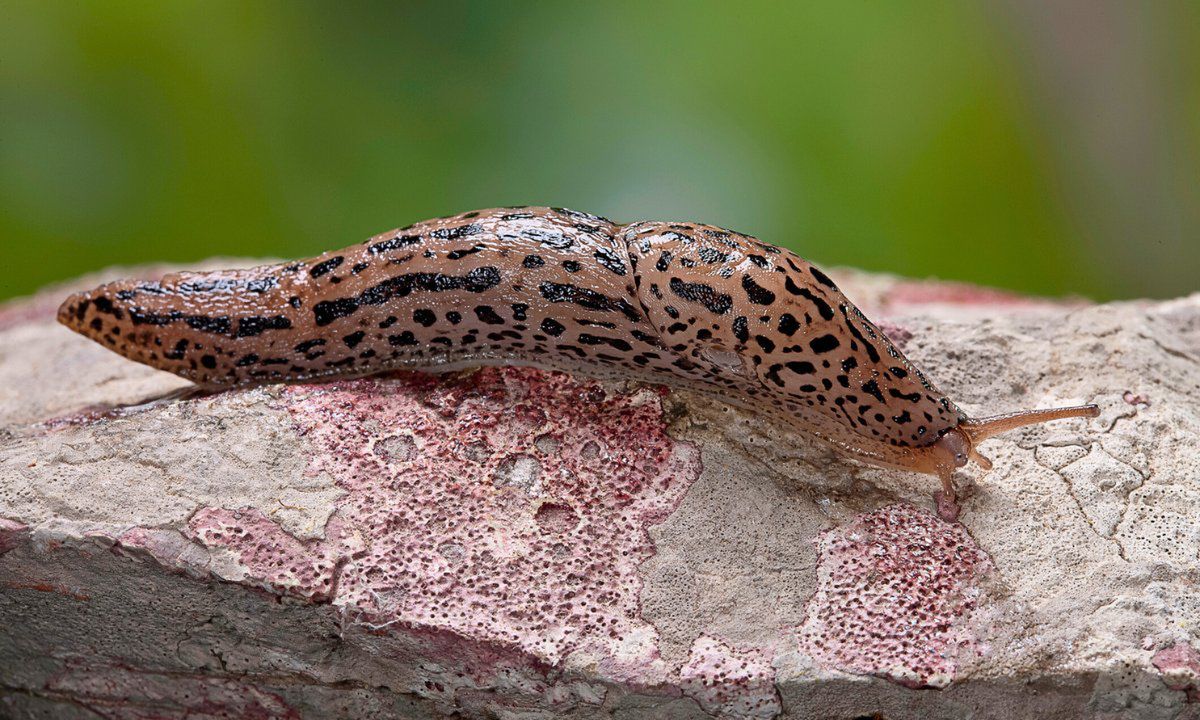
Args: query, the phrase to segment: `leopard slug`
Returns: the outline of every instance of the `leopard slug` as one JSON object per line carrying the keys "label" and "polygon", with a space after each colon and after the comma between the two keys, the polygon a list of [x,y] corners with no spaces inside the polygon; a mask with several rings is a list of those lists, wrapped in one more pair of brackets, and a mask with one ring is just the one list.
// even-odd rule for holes
{"label": "leopard slug", "polygon": [[1056,419],[1099,415],[1095,405],[1029,411],[971,420],[927,379],[839,290],[826,274],[793,253],[733,231],[696,223],[642,222],[621,225],[594,215],[558,208],[511,207],[478,211],[413,224],[309,260],[238,270],[171,274],[156,282],[124,280],[70,296],[59,309],[58,321],[130,359],[180,375],[207,389],[358,376],[399,368],[446,370],[486,364],[515,364],[645,380],[705,391],[739,406],[764,412],[867,463],[938,475],[947,496],[953,498],[952,472],[972,459],[987,468],[991,463],[975,449],[983,439],[1013,428]]}

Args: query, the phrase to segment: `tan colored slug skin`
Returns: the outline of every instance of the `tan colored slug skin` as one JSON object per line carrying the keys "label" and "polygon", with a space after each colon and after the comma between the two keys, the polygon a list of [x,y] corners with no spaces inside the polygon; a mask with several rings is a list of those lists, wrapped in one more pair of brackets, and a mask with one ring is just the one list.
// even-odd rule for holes
{"label": "tan colored slug skin", "polygon": [[119,281],[68,298],[59,309],[58,321],[128,358],[182,376],[207,389],[363,375],[399,368],[442,370],[485,364],[531,365],[603,376],[624,376],[701,390],[751,410],[765,412],[866,462],[939,475],[952,495],[951,472],[972,457],[986,463],[974,445],[999,430],[1060,417],[1095,416],[1095,405],[1005,416],[1000,424],[969,419],[890,343],[821,271],[793,253],[739,233],[696,223],[639,222],[621,226],[598,216],[560,208],[514,207],[478,211],[414,224],[308,260],[239,270],[170,274],[157,282]]}

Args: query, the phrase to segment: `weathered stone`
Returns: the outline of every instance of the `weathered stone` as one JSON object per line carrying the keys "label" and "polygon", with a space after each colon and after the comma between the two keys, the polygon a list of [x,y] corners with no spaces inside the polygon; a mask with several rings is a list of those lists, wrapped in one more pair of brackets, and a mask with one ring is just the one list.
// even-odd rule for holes
{"label": "weathered stone", "polygon": [[837,281],[934,380],[972,415],[1095,401],[1103,416],[1028,428],[986,442],[995,470],[965,469],[963,513],[951,524],[934,513],[934,478],[861,466],[767,421],[690,393],[521,369],[491,369],[440,377],[412,373],[319,385],[278,386],[136,406],[187,383],[129,362],[55,325],[52,312],[65,287],[0,307],[0,717],[316,717],[679,718],[1010,718],[1014,717],[1199,718],[1200,704],[1200,298],[1101,305],[1039,301],[971,287],[841,272]]}

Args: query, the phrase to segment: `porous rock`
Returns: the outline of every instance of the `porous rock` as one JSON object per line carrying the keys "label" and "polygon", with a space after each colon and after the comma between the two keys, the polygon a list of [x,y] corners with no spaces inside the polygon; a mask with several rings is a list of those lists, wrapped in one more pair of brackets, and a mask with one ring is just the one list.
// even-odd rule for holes
{"label": "porous rock", "polygon": [[0,307],[0,716],[84,718],[814,718],[1200,718],[1200,297],[1102,305],[1029,299],[977,287],[842,272],[835,279],[908,355],[972,415],[1096,401],[1102,417],[1027,428],[984,443],[994,471],[962,470],[963,510],[956,523],[938,518],[929,477],[861,466],[763,419],[688,392],[525,369],[496,368],[438,376],[409,373],[316,385],[277,386],[142,404],[187,383],[122,359],[54,324],[53,311],[68,286]]}

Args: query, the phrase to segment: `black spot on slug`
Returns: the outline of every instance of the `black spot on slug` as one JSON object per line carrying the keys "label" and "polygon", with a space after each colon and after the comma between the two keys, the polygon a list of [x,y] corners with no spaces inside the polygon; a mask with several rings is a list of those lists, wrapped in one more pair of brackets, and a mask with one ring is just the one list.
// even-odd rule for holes
{"label": "black spot on slug", "polygon": [[475,235],[482,232],[482,227],[478,224],[473,223],[452,228],[440,228],[433,230],[430,234],[431,238],[442,239],[459,239]]}
{"label": "black spot on slug", "polygon": [[739,316],[732,322],[732,328],[736,338],[743,343],[747,342],[749,338],[748,325],[747,317]]}
{"label": "black spot on slug", "polygon": [[755,335],[754,340],[763,350],[763,351],[768,353],[773,352],[776,346],[774,342],[767,337],[762,335]]}
{"label": "black spot on slug", "polygon": [[489,306],[480,305],[475,308],[474,312],[479,320],[487,324],[503,324],[506,322]]}
{"label": "black spot on slug", "polygon": [[318,278],[330,272],[340,266],[346,259],[342,256],[335,256],[319,263],[313,266],[309,272],[310,276],[314,278]]}
{"label": "black spot on slug", "polygon": [[325,345],[327,340],[319,338],[304,341],[298,344],[294,348],[294,350],[299,353],[308,353],[312,348]]}
{"label": "black spot on slug", "polygon": [[628,342],[622,339],[599,336],[592,335],[588,333],[580,333],[577,338],[578,342],[587,345],[594,345],[607,344],[619,350],[626,351],[631,351],[632,347]]}
{"label": "black spot on slug", "polygon": [[771,366],[765,375],[765,378],[780,387],[784,387],[787,384],[779,376],[779,371],[783,369],[783,365],[779,364],[776,364]]}
{"label": "black spot on slug", "polygon": [[743,276],[741,285],[751,303],[762,305],[770,305],[774,303],[776,298],[775,294],[757,284],[749,274]]}
{"label": "black spot on slug", "polygon": [[820,270],[814,266],[810,266],[809,271],[818,282],[832,289],[836,289],[836,286],[832,280]]}
{"label": "black spot on slug", "polygon": [[177,360],[182,360],[189,343],[188,339],[179,339],[171,351],[164,352],[164,357],[168,359]]}
{"label": "black spot on slug", "polygon": [[793,361],[786,363],[787,368],[794,373],[799,374],[812,374],[816,372],[816,369],[812,363],[805,361]]}
{"label": "black spot on slug", "polygon": [[876,398],[880,403],[884,402],[884,398],[879,388],[876,380],[873,379],[861,385],[861,389]]}
{"label": "black spot on slug", "polygon": [[368,252],[372,254],[379,254],[393,250],[417,244],[421,241],[421,237],[414,235],[406,235],[396,237],[373,244],[368,248]]}
{"label": "black spot on slug", "polygon": [[813,293],[807,288],[798,287],[790,277],[785,277],[785,287],[791,294],[803,297],[812,302],[817,309],[822,318],[827,321],[833,319],[833,311],[827,302]]}
{"label": "black spot on slug", "polygon": [[568,284],[545,282],[539,285],[539,291],[545,299],[553,303],[564,302],[576,304],[588,309],[608,312],[619,311],[632,321],[640,321],[642,317],[641,313],[625,300],[620,298],[615,299],[590,289]]}
{"label": "black spot on slug", "polygon": [[523,238],[537,242],[542,245],[557,250],[565,250],[569,248],[574,244],[574,240],[569,236],[557,231],[549,231],[538,228],[526,228],[519,231],[518,235]]}
{"label": "black spot on slug", "polygon": [[732,308],[732,298],[729,294],[719,293],[710,286],[702,283],[688,283],[678,278],[671,278],[669,286],[673,293],[684,300],[701,304],[714,314],[721,315],[726,313]]}
{"label": "black spot on slug", "polygon": [[889,393],[892,397],[914,403],[919,402],[921,398],[920,393],[916,392],[908,394],[901,393],[900,391],[895,388],[889,388]]}
{"label": "black spot on slug", "polygon": [[235,338],[258,336],[267,330],[288,329],[292,327],[290,319],[285,316],[263,317],[259,316],[240,318]]}
{"label": "black spot on slug", "polygon": [[424,327],[429,327],[436,322],[436,316],[434,312],[428,309],[417,309],[413,311],[413,321]]}
{"label": "black spot on slug", "polygon": [[482,245],[476,245],[470,248],[455,250],[448,253],[447,258],[451,260],[457,260],[472,254],[482,251],[485,247]]}
{"label": "black spot on slug", "polygon": [[107,297],[101,296],[94,299],[93,303],[98,313],[115,314],[115,309],[112,301]]}
{"label": "black spot on slug", "polygon": [[[845,321],[845,325],[854,337],[861,341],[871,361],[877,363],[880,361],[880,356],[874,345],[869,342],[862,334],[854,323],[850,320],[846,306],[844,303],[840,309]],[[856,312],[856,317],[864,321],[866,321],[860,312]]]}
{"label": "black spot on slug", "polygon": [[595,251],[593,256],[600,264],[610,271],[619,276],[624,276],[627,272],[626,266],[621,260],[618,255],[608,248],[600,248]]}
{"label": "black spot on slug", "polygon": [[565,330],[565,326],[551,318],[542,319],[541,326],[540,326],[543,332],[552,337],[559,337]]}
{"label": "black spot on slug", "polygon": [[794,316],[789,313],[783,313],[780,317],[778,327],[779,331],[791,338],[801,326]]}
{"label": "black spot on slug", "polygon": [[825,353],[836,349],[840,344],[837,338],[831,334],[825,334],[810,341],[809,345],[813,352],[817,354]]}

